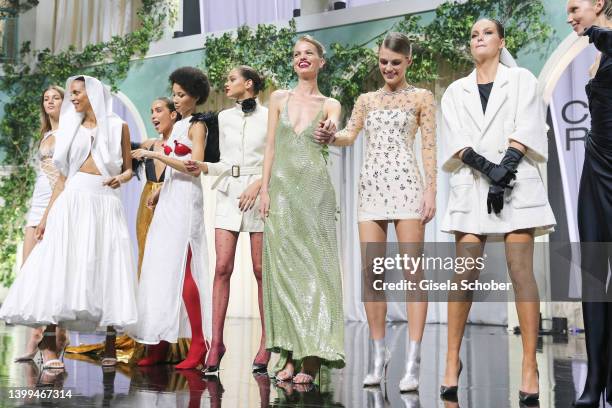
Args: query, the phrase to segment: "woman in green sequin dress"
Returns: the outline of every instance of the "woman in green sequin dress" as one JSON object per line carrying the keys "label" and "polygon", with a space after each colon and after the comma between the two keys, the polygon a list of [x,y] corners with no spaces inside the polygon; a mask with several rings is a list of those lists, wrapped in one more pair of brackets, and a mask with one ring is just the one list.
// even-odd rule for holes
{"label": "woman in green sequin dress", "polygon": [[327,169],[322,146],[313,139],[315,127],[335,128],[341,109],[339,102],[320,93],[317,84],[317,73],[324,64],[322,45],[311,37],[305,35],[296,42],[293,53],[293,67],[298,76],[298,84],[294,90],[277,90],[270,96],[268,130],[264,160],[260,210],[265,219],[263,261],[263,283],[266,348],[279,353],[281,358],[275,369],[277,380],[311,384],[321,365],[338,368],[344,366],[344,333],[341,276],[338,255],[335,220],[336,209],[335,194]]}

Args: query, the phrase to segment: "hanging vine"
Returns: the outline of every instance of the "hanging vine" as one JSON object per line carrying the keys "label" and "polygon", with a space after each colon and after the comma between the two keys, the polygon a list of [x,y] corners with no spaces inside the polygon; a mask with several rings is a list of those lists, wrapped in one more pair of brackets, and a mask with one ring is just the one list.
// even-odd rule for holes
{"label": "hanging vine", "polygon": [[22,241],[24,220],[35,177],[35,170],[30,164],[33,151],[38,142],[39,104],[41,91],[50,84],[63,84],[70,75],[85,73],[99,78],[113,87],[127,75],[132,57],[145,55],[151,42],[160,38],[167,23],[176,17],[175,2],[166,0],[143,0],[143,6],[138,13],[140,28],[124,36],[116,36],[107,42],[87,45],[81,52],[72,47],[55,54],[48,49],[32,50],[28,41],[21,46],[18,62],[3,63],[4,76],[0,80],[0,89],[6,93],[8,101],[4,107],[4,115],[0,123],[0,149],[5,154],[2,164],[8,173],[0,178],[0,265],[0,284],[7,286],[12,282],[18,244]]}
{"label": "hanging vine", "polygon": [[[320,73],[319,84],[322,92],[339,100],[347,113],[359,94],[368,91],[369,79],[378,68],[375,47],[380,45],[385,34],[390,31],[404,32],[414,42],[413,63],[407,73],[407,80],[412,83],[433,81],[439,77],[439,63],[445,63],[462,72],[468,70],[472,64],[469,52],[469,31],[474,22],[485,16],[498,19],[505,24],[507,49],[514,55],[528,46],[542,44],[552,35],[553,29],[543,21],[545,9],[539,0],[502,0],[495,2],[488,0],[472,0],[465,2],[447,2],[435,9],[435,17],[431,23],[424,25],[419,15],[410,15],[364,44],[346,44],[332,43],[329,47],[326,66]],[[218,89],[222,89],[226,73],[237,64],[251,65],[267,77],[268,83],[278,88],[288,87],[295,79],[290,60],[293,45],[298,36],[295,24],[292,20],[287,28],[261,24],[254,30],[245,26],[238,29],[235,34],[226,33],[218,37],[207,37],[205,44],[206,52],[203,63],[209,74],[212,84]]]}

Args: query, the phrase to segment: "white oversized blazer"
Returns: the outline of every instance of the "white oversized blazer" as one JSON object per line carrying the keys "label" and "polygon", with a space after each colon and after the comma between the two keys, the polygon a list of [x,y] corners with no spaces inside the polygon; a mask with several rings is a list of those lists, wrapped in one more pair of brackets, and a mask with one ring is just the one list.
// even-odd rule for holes
{"label": "white oversized blazer", "polygon": [[[452,83],[443,95],[441,108],[443,117],[441,133],[443,158],[442,169],[450,174],[451,193],[442,225],[442,231],[451,233],[457,231],[476,234],[497,235],[525,228],[536,228],[536,235],[551,231],[555,224],[555,219],[549,204],[545,188],[537,164],[546,162],[548,153],[544,105],[537,91],[537,80],[528,70],[517,67],[509,68],[500,63],[485,113],[482,108],[475,69],[471,74]],[[463,163],[455,154],[468,146],[494,163],[500,163],[512,139],[527,147],[526,155],[519,164],[513,190],[506,189],[504,206],[500,214],[487,213],[487,199],[490,183],[487,177]]]}
{"label": "white oversized blazer", "polygon": [[[221,179],[216,183],[217,193],[215,227],[233,231],[263,232],[263,221],[259,215],[259,198],[253,208],[245,212],[240,211],[238,205],[240,195],[252,182],[261,177],[261,173],[267,129],[268,109],[257,102],[256,110],[251,113],[243,114],[240,105],[221,111],[218,116],[219,130],[220,162],[208,164],[209,175],[218,175]],[[242,175],[236,178],[227,174],[234,164],[240,166]]]}

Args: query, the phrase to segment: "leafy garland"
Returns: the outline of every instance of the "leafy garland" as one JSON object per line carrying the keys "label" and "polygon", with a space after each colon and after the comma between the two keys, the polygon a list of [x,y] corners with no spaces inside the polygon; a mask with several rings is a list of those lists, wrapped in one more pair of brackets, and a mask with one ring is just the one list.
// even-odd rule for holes
{"label": "leafy garland", "polygon": [[[5,106],[5,113],[0,125],[0,148],[7,154],[2,164],[16,167],[0,180],[0,280],[0,284],[8,285],[12,282],[17,246],[23,237],[22,226],[36,171],[28,163],[38,139],[37,134],[40,92],[47,85],[53,83],[62,84],[68,76],[77,72],[87,72],[108,82],[115,88],[117,83],[127,75],[131,57],[145,54],[151,42],[161,36],[166,18],[176,17],[172,0],[143,0],[143,7],[138,15],[141,21],[141,28],[124,37],[116,37],[106,43],[88,45],[81,53],[72,48],[54,55],[50,50],[32,51],[26,42],[20,50],[20,64],[3,64],[5,75],[0,81],[0,89],[6,92],[10,100]],[[319,82],[322,92],[339,100],[346,114],[352,107],[358,95],[380,84],[377,72],[377,56],[372,44],[379,45],[387,31],[405,32],[415,43],[413,64],[406,75],[410,83],[422,83],[437,80],[441,64],[448,65],[461,74],[472,66],[469,50],[469,31],[474,22],[482,16],[497,18],[506,26],[506,45],[513,55],[526,49],[528,44],[541,44],[554,33],[552,28],[543,22],[544,6],[537,0],[470,0],[461,3],[453,1],[442,5],[435,10],[435,20],[424,25],[420,16],[408,16],[366,43],[354,45],[331,44],[326,66],[320,74]],[[247,27],[239,27],[235,34],[226,33],[218,37],[207,37],[205,45],[206,54],[203,62],[213,86],[222,90],[226,73],[233,67],[240,64],[251,65],[265,76],[267,84],[279,88],[289,87],[295,80],[291,63],[291,51],[297,36],[295,22],[291,21],[288,27],[279,28],[273,25],[261,24],[254,30]],[[38,0],[29,0],[21,4],[16,0],[10,0],[18,13],[38,4]]]}
{"label": "leafy garland", "polygon": [[39,0],[0,0],[0,18],[9,17],[14,17],[32,8],[37,6],[39,4]]}
{"label": "leafy garland", "polygon": [[[375,74],[378,69],[376,52],[370,44],[380,45],[385,34],[391,31],[404,32],[414,43],[413,62],[407,73],[407,80],[412,83],[430,82],[438,79],[440,64],[447,64],[460,73],[467,71],[473,65],[469,48],[469,33],[472,25],[480,18],[485,16],[498,19],[504,23],[506,31],[506,46],[513,55],[531,45],[544,43],[553,33],[552,27],[543,21],[544,8],[541,2],[536,0],[470,0],[466,2],[451,1],[443,4],[435,10],[435,17],[431,23],[423,24],[421,16],[410,15],[364,44],[346,45],[335,43],[330,45],[326,65],[319,77],[319,85],[322,93],[338,99],[347,113],[352,107],[358,95],[372,89],[372,78],[379,78]],[[295,21],[291,21],[288,27],[284,28],[263,24],[253,30],[245,26],[238,29],[235,34],[226,33],[218,37],[208,37],[204,45],[206,52],[203,62],[212,84],[216,89],[222,89],[226,73],[236,65],[247,64],[261,72],[267,78],[267,84],[279,88],[288,87],[295,79],[290,62],[293,45],[298,36]]]}
{"label": "leafy garland", "polygon": [[[116,36],[107,42],[88,45],[80,52],[73,47],[54,55],[49,49],[32,51],[28,42],[21,45],[19,63],[10,62],[3,64],[4,76],[0,80],[0,89],[6,93],[9,101],[4,107],[4,115],[0,123],[0,148],[5,154],[2,164],[9,169],[9,173],[0,178],[0,261],[0,284],[7,286],[12,283],[17,248],[23,237],[24,218],[35,178],[35,170],[31,165],[31,159],[40,137],[38,133],[40,93],[48,84],[58,84],[63,85],[69,76],[79,73],[86,73],[102,79],[116,90],[116,86],[127,74],[131,57],[146,54],[150,43],[160,37],[167,22],[177,17],[174,2],[167,0],[143,0],[143,7],[137,12],[141,27],[124,37]],[[37,2],[32,0],[28,4]]]}

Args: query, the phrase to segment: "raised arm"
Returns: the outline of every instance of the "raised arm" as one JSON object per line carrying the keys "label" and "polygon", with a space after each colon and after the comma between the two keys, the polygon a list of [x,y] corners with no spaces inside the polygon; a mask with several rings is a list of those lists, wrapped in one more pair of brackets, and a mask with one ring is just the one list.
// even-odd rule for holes
{"label": "raised arm", "polygon": [[352,145],[363,128],[366,115],[366,96],[362,93],[358,98],[353,108],[349,121],[344,129],[336,133],[334,138],[331,144],[335,146],[348,146]]}
{"label": "raised arm", "polygon": [[[132,152],[132,157],[135,158],[141,159],[146,157],[156,159],[173,168],[183,173],[196,177],[200,175],[201,170],[198,166],[187,168],[186,161],[167,156],[160,152],[139,149]],[[192,141],[192,146],[191,161],[202,161],[204,157],[204,153],[207,130],[206,125],[202,122],[193,122],[189,130],[189,136]]]}

